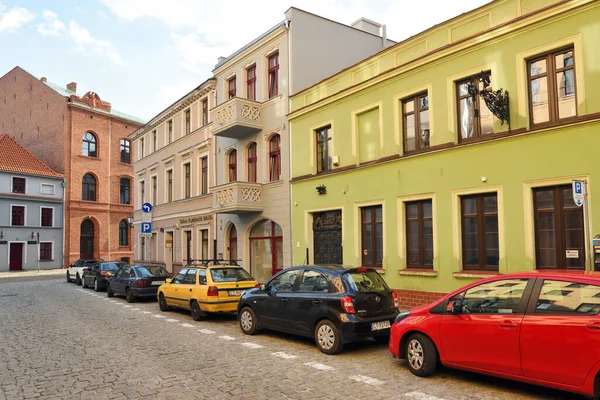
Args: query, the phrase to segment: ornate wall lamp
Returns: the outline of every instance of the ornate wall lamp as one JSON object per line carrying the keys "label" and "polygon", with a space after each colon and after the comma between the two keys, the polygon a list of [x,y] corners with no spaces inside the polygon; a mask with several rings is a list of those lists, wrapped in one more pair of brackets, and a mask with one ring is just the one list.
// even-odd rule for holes
{"label": "ornate wall lamp", "polygon": [[[472,81],[468,83],[468,90],[474,101],[478,93],[484,100],[486,105],[492,114],[500,120],[502,125],[506,122],[508,125],[508,130],[511,130],[510,121],[509,96],[508,91],[501,88],[495,91],[493,90],[487,90],[491,83],[490,73],[482,71],[481,73],[474,75]],[[479,90],[479,83],[483,83],[483,90]],[[475,85],[471,83],[475,81]]]}

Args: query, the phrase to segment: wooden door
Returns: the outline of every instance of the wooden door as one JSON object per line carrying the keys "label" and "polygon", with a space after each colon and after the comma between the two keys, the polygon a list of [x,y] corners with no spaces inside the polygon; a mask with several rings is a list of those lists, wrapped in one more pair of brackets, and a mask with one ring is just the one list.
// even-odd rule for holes
{"label": "wooden door", "polygon": [[9,270],[14,271],[18,270],[22,270],[23,264],[23,243],[10,243],[10,255]]}

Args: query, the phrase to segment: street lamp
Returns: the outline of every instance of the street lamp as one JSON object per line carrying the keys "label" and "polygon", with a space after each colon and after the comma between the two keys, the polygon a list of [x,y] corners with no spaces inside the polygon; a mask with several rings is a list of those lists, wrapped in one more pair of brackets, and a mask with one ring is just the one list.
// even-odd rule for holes
{"label": "street lamp", "polygon": [[131,228],[135,227],[133,226],[134,216],[132,215],[128,215],[127,218],[129,225],[130,229]]}

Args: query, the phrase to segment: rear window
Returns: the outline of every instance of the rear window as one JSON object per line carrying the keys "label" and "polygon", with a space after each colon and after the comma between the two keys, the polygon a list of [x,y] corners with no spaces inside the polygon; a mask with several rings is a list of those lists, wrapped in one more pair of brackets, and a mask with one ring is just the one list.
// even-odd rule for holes
{"label": "rear window", "polygon": [[155,277],[169,277],[170,275],[168,271],[162,267],[160,266],[139,266],[136,268],[140,277],[144,278]]}
{"label": "rear window", "polygon": [[108,263],[102,263],[101,266],[101,270],[105,271],[109,271],[116,272],[120,269],[117,263],[115,262],[112,262]]}
{"label": "rear window", "polygon": [[387,291],[388,288],[385,282],[376,271],[368,270],[365,272],[359,272],[355,271],[344,273],[341,277],[350,291],[362,293]]}
{"label": "rear window", "polygon": [[255,279],[252,276],[242,268],[214,268],[210,270],[213,282],[224,282],[247,281],[251,281]]}

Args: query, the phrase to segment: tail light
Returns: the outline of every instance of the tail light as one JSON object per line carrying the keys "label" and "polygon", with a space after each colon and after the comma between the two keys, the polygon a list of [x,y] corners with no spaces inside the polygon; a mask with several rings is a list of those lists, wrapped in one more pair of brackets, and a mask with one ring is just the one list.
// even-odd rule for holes
{"label": "tail light", "polygon": [[148,279],[141,279],[136,281],[136,286],[139,287],[144,287],[148,285],[149,281]]}
{"label": "tail light", "polygon": [[218,296],[218,290],[216,286],[209,286],[207,294],[209,296]]}
{"label": "tail light", "polygon": [[362,268],[357,268],[357,272],[360,273],[365,273],[367,272],[367,268],[361,267]]}
{"label": "tail light", "polygon": [[392,291],[392,293],[393,303],[395,308],[399,308],[399,298],[397,293]]}
{"label": "tail light", "polygon": [[89,268],[88,267],[84,267],[82,270],[82,272],[85,272],[89,270]]}
{"label": "tail light", "polygon": [[354,314],[355,310],[353,302],[351,297],[349,296],[344,296],[341,300],[341,304],[344,311],[349,314]]}
{"label": "tail light", "polygon": [[259,284],[258,282],[255,286],[255,288],[260,288],[261,286],[260,282]]}
{"label": "tail light", "polygon": [[107,277],[109,277],[113,276],[112,272],[108,271],[101,271],[101,276],[109,278]]}

